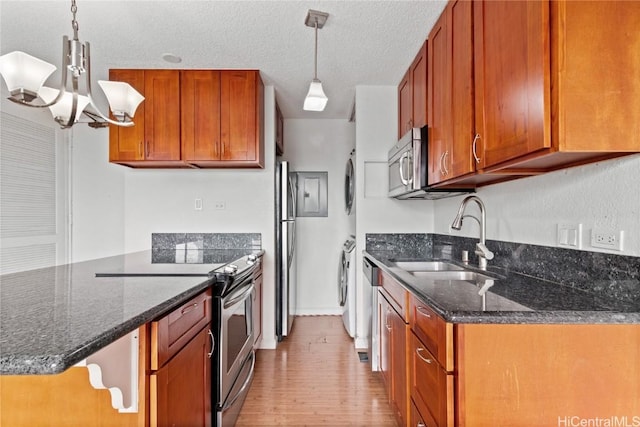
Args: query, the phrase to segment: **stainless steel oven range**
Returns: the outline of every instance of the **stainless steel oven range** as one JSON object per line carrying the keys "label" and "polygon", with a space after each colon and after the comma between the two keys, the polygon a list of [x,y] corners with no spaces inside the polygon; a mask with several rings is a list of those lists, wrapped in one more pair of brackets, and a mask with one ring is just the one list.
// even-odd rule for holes
{"label": "stainless steel oven range", "polygon": [[214,377],[212,383],[212,406],[215,410],[213,425],[219,427],[230,427],[234,425],[253,378],[255,364],[254,337],[252,313],[252,296],[255,291],[254,280],[262,259],[254,255],[248,255],[212,273],[213,279],[213,321],[212,328],[215,346],[212,359],[212,369]]}

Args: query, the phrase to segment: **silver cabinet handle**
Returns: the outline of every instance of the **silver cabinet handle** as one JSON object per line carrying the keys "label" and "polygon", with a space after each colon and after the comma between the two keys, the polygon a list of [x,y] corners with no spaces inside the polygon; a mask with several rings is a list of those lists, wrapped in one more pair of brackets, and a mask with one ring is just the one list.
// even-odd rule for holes
{"label": "silver cabinet handle", "polygon": [[418,422],[416,426],[417,427],[427,427],[424,423],[420,422]]}
{"label": "silver cabinet handle", "polygon": [[387,313],[385,317],[385,325],[388,330],[391,331],[392,328],[388,321],[388,317],[391,311],[391,310],[388,306],[387,308]]}
{"label": "silver cabinet handle", "polygon": [[444,168],[445,170],[443,163],[445,153],[441,153],[440,160],[440,172],[441,176],[445,177]]}
{"label": "silver cabinet handle", "polygon": [[480,138],[480,134],[476,134],[473,140],[472,145],[472,152],[474,159],[475,160],[477,164],[479,164],[481,160],[478,156],[477,153],[477,142]]}
{"label": "silver cabinet handle", "polygon": [[443,163],[445,177],[449,175],[449,172],[446,166],[447,162],[446,161],[448,154],[449,156],[448,150],[444,152],[443,159]]}
{"label": "silver cabinet handle", "polygon": [[150,142],[146,141],[145,146],[145,158],[148,158],[149,156],[150,151],[149,147],[149,143]]}
{"label": "silver cabinet handle", "polygon": [[211,340],[211,351],[207,354],[208,358],[211,358],[213,354],[215,346],[215,342],[213,333],[212,332],[210,328],[208,331],[209,336]]}
{"label": "silver cabinet handle", "polygon": [[403,174],[404,168],[404,163],[408,158],[409,153],[405,153],[400,157],[399,162],[399,169],[400,179],[403,185],[409,185],[409,181],[408,179],[404,177],[404,172]]}
{"label": "silver cabinet handle", "polygon": [[139,143],[139,153],[140,157],[144,157],[144,143],[145,142],[141,141]]}
{"label": "silver cabinet handle", "polygon": [[421,347],[417,347],[419,348],[416,348],[416,353],[425,363],[430,364],[434,361],[432,359],[423,357],[421,354],[422,351],[425,351],[425,349]]}
{"label": "silver cabinet handle", "polygon": [[197,308],[198,304],[196,303],[190,305],[186,307],[185,307],[181,310],[181,314],[183,315],[191,311],[196,308]]}
{"label": "silver cabinet handle", "polygon": [[417,312],[418,312],[424,316],[428,318],[431,318],[431,314],[427,311],[427,309],[421,306],[417,306],[416,308]]}

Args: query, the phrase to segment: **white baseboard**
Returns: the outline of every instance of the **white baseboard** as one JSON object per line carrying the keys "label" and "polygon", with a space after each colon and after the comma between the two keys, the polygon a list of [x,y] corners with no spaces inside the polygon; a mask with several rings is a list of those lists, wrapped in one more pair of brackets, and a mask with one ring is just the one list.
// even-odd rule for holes
{"label": "white baseboard", "polygon": [[324,309],[318,309],[308,308],[310,309],[301,308],[296,311],[296,316],[310,316],[333,315],[342,315],[344,311],[340,308]]}

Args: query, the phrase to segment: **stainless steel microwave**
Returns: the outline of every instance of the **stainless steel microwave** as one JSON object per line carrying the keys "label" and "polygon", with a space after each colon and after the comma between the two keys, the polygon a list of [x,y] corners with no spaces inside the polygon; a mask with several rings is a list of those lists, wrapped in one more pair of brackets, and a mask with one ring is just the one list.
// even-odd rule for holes
{"label": "stainless steel microwave", "polygon": [[389,187],[388,196],[397,199],[439,199],[474,192],[474,189],[445,189],[428,187],[428,126],[420,128],[413,128],[408,132],[388,152],[388,177]]}

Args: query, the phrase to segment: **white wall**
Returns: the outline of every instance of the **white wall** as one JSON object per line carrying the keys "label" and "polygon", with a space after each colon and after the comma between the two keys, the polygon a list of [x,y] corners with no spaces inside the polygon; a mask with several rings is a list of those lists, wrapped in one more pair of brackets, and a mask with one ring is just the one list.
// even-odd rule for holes
{"label": "white wall", "polygon": [[[273,86],[265,86],[265,168],[253,170],[220,170],[138,170],[108,163],[108,131],[91,129],[80,126],[74,136],[73,173],[73,243],[74,261],[133,251],[150,249],[152,232],[250,232],[262,234],[262,245],[265,252],[263,290],[263,348],[275,348],[275,282],[274,255],[275,250],[274,229],[275,99]],[[202,198],[203,210],[194,210],[194,198]],[[225,202],[225,210],[214,210],[214,202]]]}
{"label": "white wall", "polygon": [[72,161],[71,165],[72,189],[71,195],[72,215],[72,261],[76,262],[124,253],[125,249],[124,237],[125,233],[124,185],[126,168],[108,162],[109,154],[108,128],[93,129],[85,125],[75,125],[72,129]]}
{"label": "white wall", "polygon": [[432,231],[434,213],[432,201],[425,200],[401,201],[387,198],[388,182],[388,151],[397,141],[397,88],[393,86],[357,86],[356,91],[356,150],[357,154],[356,181],[357,291],[358,289],[356,346],[360,348],[366,347],[366,325],[363,311],[366,304],[371,305],[370,301],[364,298],[364,286],[370,286],[365,282],[362,272],[362,251],[365,247],[365,234],[370,233],[427,233]]}
{"label": "white wall", "polygon": [[338,298],[338,284],[339,262],[343,243],[354,231],[350,224],[350,220],[345,211],[344,192],[345,167],[351,151],[355,146],[355,128],[353,123],[343,120],[285,119],[285,149],[282,158],[291,162],[291,171],[328,172],[328,217],[299,217],[296,222],[297,282],[297,315],[308,315],[342,314]]}
{"label": "white wall", "polygon": [[[625,255],[640,256],[640,155],[626,157],[587,165],[479,188],[476,194],[483,200],[487,210],[487,239],[551,246],[557,246],[557,223],[581,223],[583,227],[582,238],[583,250],[615,253]],[[474,237],[478,236],[477,224],[473,221],[465,222],[461,231],[450,231],[449,226],[455,215],[462,197],[436,201],[434,232],[444,234],[453,234]],[[594,226],[624,230],[624,252],[616,252],[590,247],[590,233]],[[476,207],[472,203],[471,207],[475,211]]]}

